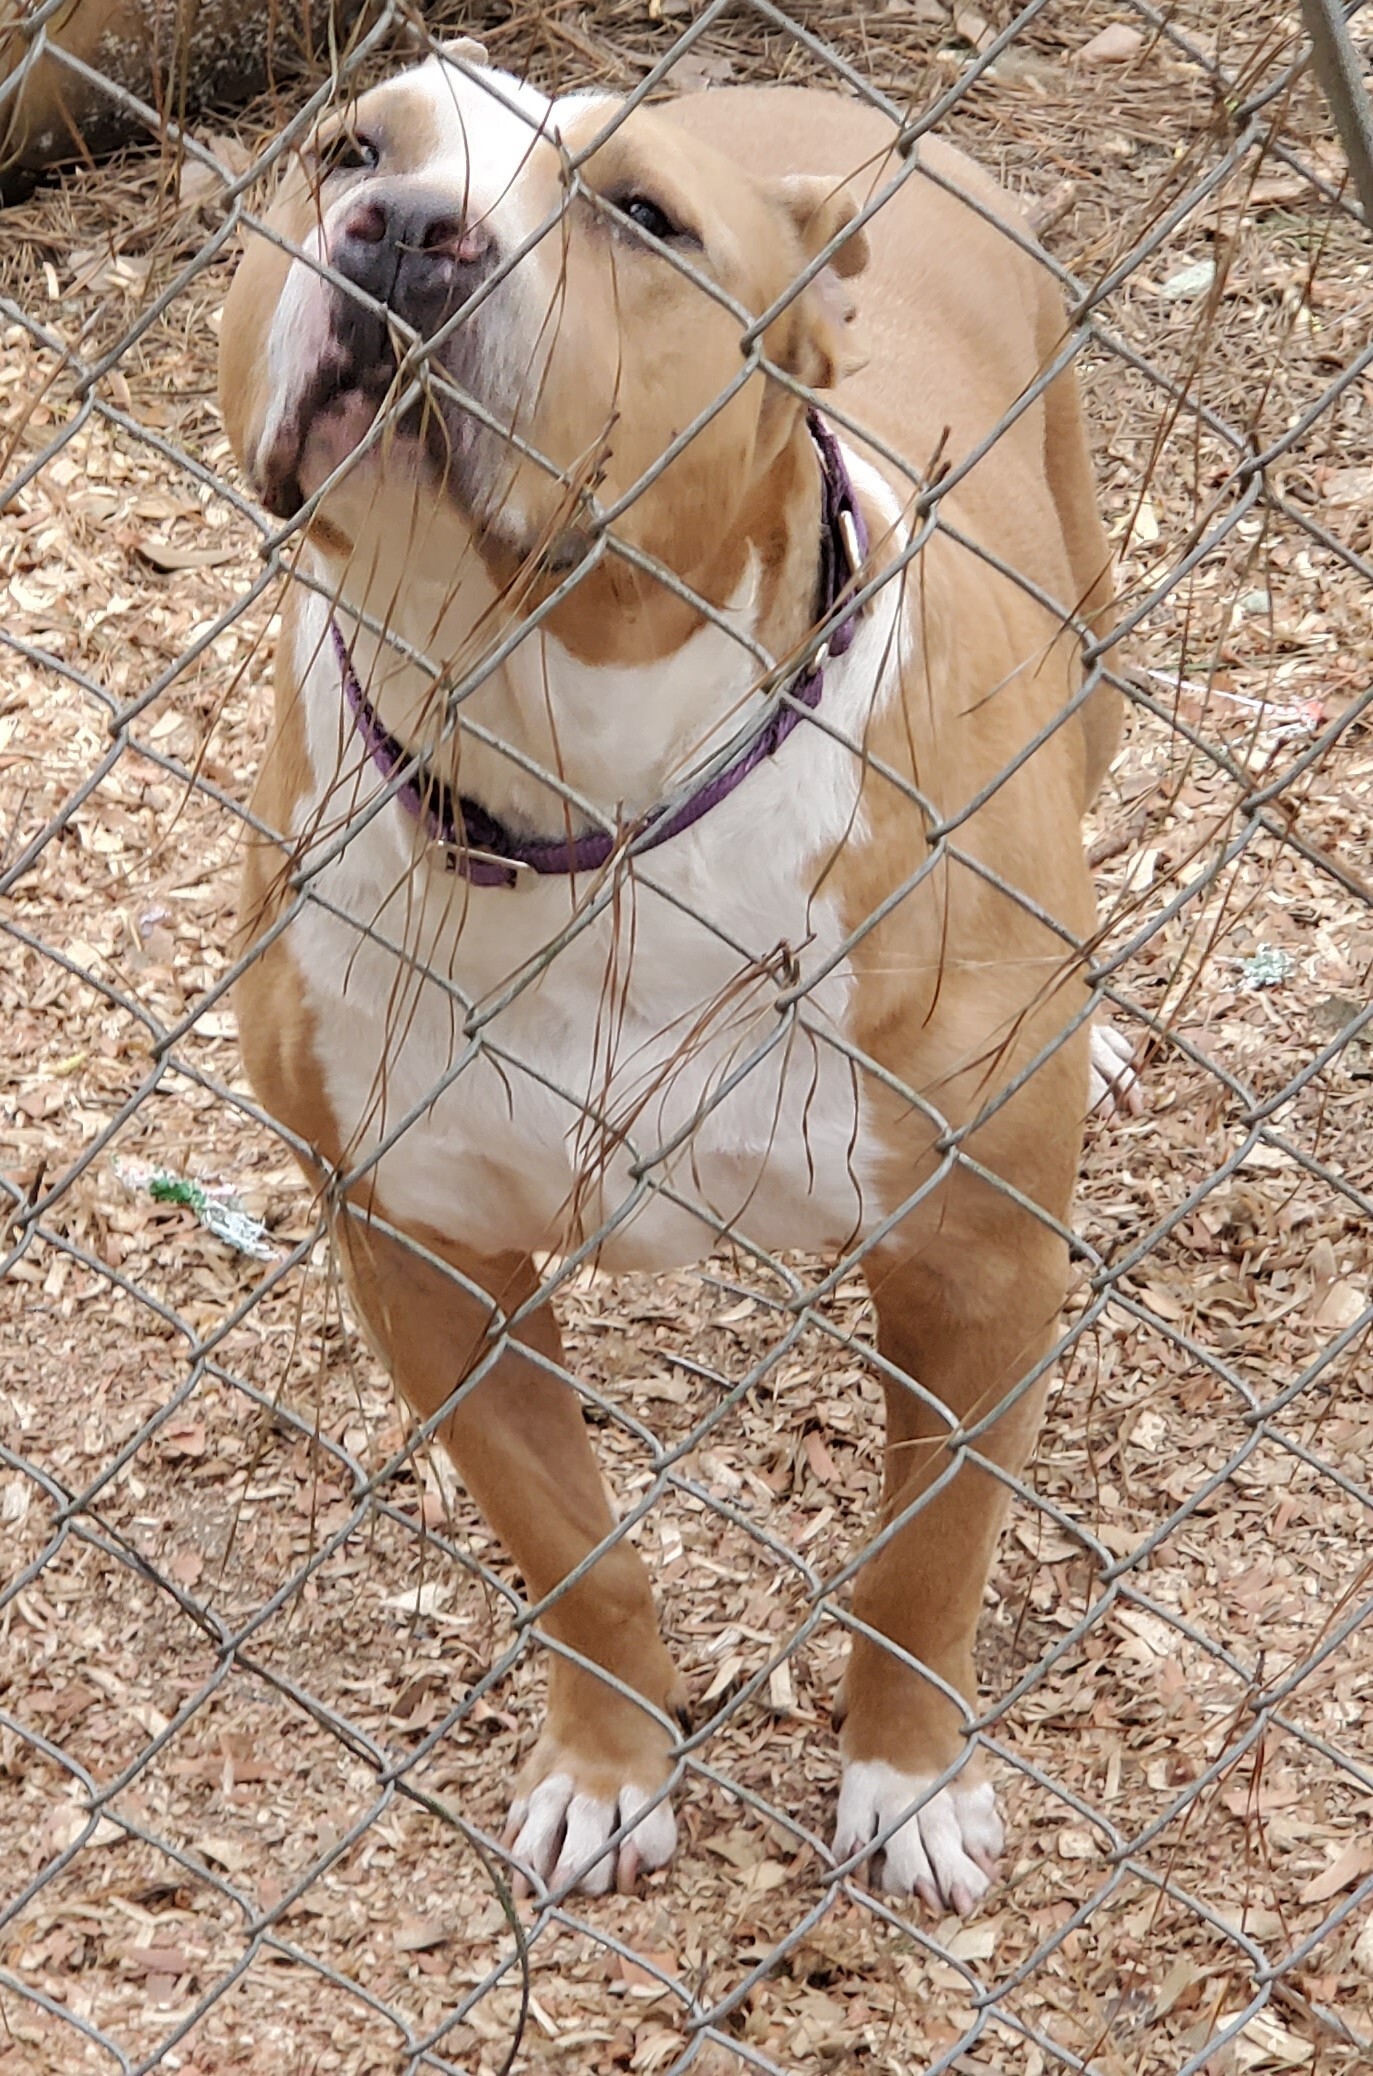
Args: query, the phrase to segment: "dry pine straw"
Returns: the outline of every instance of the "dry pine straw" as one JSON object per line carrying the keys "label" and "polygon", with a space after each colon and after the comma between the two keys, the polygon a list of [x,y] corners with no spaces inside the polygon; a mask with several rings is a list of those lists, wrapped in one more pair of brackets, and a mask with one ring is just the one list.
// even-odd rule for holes
{"label": "dry pine straw", "polygon": [[[22,1470],[0,1479],[7,1572],[47,1557],[6,1612],[0,1862],[12,1893],[81,1835],[81,1777],[113,1781],[195,1696],[202,1703],[116,1797],[118,1816],[56,1870],[7,1929],[4,1966],[144,2059],[245,1954],[241,1897],[268,1911],[315,1869],[266,1946],[161,2063],[186,2072],[368,2072],[405,2066],[393,2011],[416,2037],[442,2021],[512,1943],[483,1866],[441,1818],[379,1787],[375,1765],[289,1694],[312,1696],[396,1765],[443,1721],[510,1638],[502,1605],[448,1550],[510,1575],[481,1522],[426,1462],[398,1473],[361,1529],[301,1576],[350,1518],[349,1476],[381,1466],[404,1437],[389,1389],[338,1313],[322,1251],[248,1310],[189,1394],[180,1322],[209,1333],[270,1273],[225,1251],[185,1214],[125,1193],[104,1154],[63,1192],[47,1227],[166,1309],[161,1315],[55,1244],[30,1246],[0,1297],[0,1417],[7,1446],[66,1490],[84,1489],[160,1411],[158,1423],[55,1545],[53,1493]],[[885,1921],[847,1893],[785,1950],[725,2029],[770,2067],[912,2071],[961,2039],[983,1988],[1008,1983],[995,2008],[1116,2076],[1175,2071],[1246,2005],[1253,1977],[1234,1926],[1273,1964],[1302,1947],[1262,2014],[1209,2062],[1213,2071],[1354,2068],[1373,2031],[1366,1904],[1304,1947],[1369,1874],[1368,1632],[1339,1630],[1368,1600],[1368,1526],[1366,1493],[1373,1437],[1361,1338],[1255,1433],[1231,1377],[1266,1399],[1325,1351],[1367,1298],[1370,1238],[1349,1187],[1368,1190],[1367,1051],[1352,1041],[1274,1120],[1332,1179],[1266,1146],[1164,1237],[1064,1367],[1032,1478],[1037,1492],[1119,1558],[1170,1524],[1113,1602],[1080,1538],[1028,1502],[1017,1506],[988,1597],[981,1658],[988,1692],[1002,1692],[1099,1609],[999,1724],[1012,1841],[1003,1882],[973,1924]],[[754,1533],[826,1562],[862,1533],[878,1480],[876,1393],[856,1348],[810,1333],[687,1459],[695,1484],[734,1514],[670,1492],[638,1532],[710,1739],[682,1799],[682,1850],[640,1898],[584,1902],[536,1941],[521,2068],[666,2069],[689,2038],[670,1979],[709,2003],[775,1951],[823,1895],[817,1855],[730,1791],[735,1783],[823,1837],[837,1777],[828,1717],[843,1638],[827,1621],[747,1703],[732,1700],[805,1615],[794,1573]],[[1327,872],[1262,833],[1210,880],[1240,786],[1159,719],[1137,715],[1094,826],[1105,916],[1118,943],[1196,884],[1121,970],[1124,994],[1263,1099],[1278,1094],[1367,997],[1373,914]],[[252,530],[148,445],[93,418],[71,436],[5,514],[6,626],[128,699],[246,590],[256,567]],[[1317,398],[1368,332],[1367,248],[1302,179],[1273,164],[1197,208],[1110,301],[1109,324],[1238,423],[1270,438]],[[1214,96],[1202,72],[1159,45],[1099,67],[1072,55],[1123,9],[1050,6],[947,130],[1053,213],[1053,250],[1095,276],[1218,154]],[[1272,776],[1368,683],[1367,602],[1354,575],[1284,518],[1258,510],[1147,617],[1132,649],[1152,691],[1245,773]],[[239,833],[231,812],[131,747],[47,847],[10,902],[15,924],[172,1024],[222,973]],[[134,157],[40,194],[5,220],[7,292],[88,353],[116,338],[211,232],[215,208]],[[564,1304],[575,1372],[672,1443],[737,1380],[779,1339],[778,1287],[741,1259],[699,1275],[579,1285]],[[9,938],[3,955],[0,1161],[21,1187],[59,1176],[151,1071],[147,1033],[94,988]],[[1207,1067],[1165,1042],[1150,1061],[1148,1115],[1092,1128],[1078,1227],[1109,1258],[1132,1246],[1242,1144],[1236,1101]],[[1221,447],[1121,362],[1097,355],[1086,381],[1107,508],[1131,597],[1169,568],[1227,468]],[[223,1006],[200,1017],[118,1138],[119,1154],[234,1183],[283,1249],[311,1232],[307,1199],[283,1150],[218,1092],[243,1086]],[[137,742],[242,800],[263,743],[272,601],[249,605],[138,723]],[[103,710],[66,678],[9,655],[0,703],[0,820],[9,857],[63,807],[106,749]],[[228,262],[214,261],[123,356],[105,394],[192,456],[228,471],[213,402],[214,317]],[[500,58],[547,80],[631,83],[687,17],[678,0],[656,5],[465,10]],[[536,1715],[541,1672],[530,1653],[406,1777],[491,1828]],[[824,8],[826,30],[876,82],[917,102],[951,81],[987,24],[917,0],[883,10]],[[1366,377],[1272,471],[1274,488],[1365,549],[1373,462]],[[1290,791],[1304,838],[1356,872],[1367,869],[1373,737],[1356,725]],[[54,360],[16,325],[2,341],[0,407],[18,461],[45,447],[74,414]],[[110,2058],[24,1996],[0,1990],[0,2072],[106,2070]],[[784,35],[740,13],[697,48],[701,77],[816,76]],[[1179,8],[1199,43],[1241,68],[1277,24],[1269,5]],[[460,2070],[502,2067],[518,2001],[509,1976],[444,2044]],[[209,1638],[141,1563],[232,1626],[298,1580],[223,1679]],[[1037,2074],[1053,2057],[995,2021],[959,2067]],[[1172,1891],[1112,1871],[1095,1811],[1131,1835],[1173,1810],[1138,1860]],[[597,1437],[622,1500],[650,1477],[640,1442],[605,1415]],[[1336,159],[1306,87],[1282,110],[1286,135],[1318,171]],[[1202,1782],[1247,1735],[1253,1690],[1297,1675],[1280,1726]],[[1217,253],[1227,266],[1216,307],[1160,292],[1182,270]],[[1247,993],[1239,962],[1264,944],[1292,955],[1283,986]],[[217,136],[226,157],[258,148],[276,119],[262,107]],[[868,1329],[856,1282],[825,1309],[860,1345]],[[730,2047],[709,2046],[696,2069],[748,2067]]]}

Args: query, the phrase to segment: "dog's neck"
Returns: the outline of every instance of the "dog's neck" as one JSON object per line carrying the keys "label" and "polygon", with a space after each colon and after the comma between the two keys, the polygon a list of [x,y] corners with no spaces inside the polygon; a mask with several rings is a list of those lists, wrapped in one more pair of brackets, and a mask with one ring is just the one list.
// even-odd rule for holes
{"label": "dog's neck", "polygon": [[679,787],[691,771],[742,732],[760,713],[758,648],[780,663],[802,644],[815,621],[821,470],[810,435],[799,420],[795,435],[763,476],[711,568],[683,580],[717,607],[713,620],[689,613],[650,576],[625,584],[621,563],[614,589],[638,597],[645,614],[665,606],[682,638],[650,660],[614,660],[602,660],[589,660],[548,627],[533,629],[461,704],[462,723],[443,740],[443,717],[432,671],[411,661],[353,617],[362,613],[391,629],[400,642],[433,662],[451,685],[482,663],[517,618],[471,545],[453,564],[451,523],[434,522],[417,497],[411,526],[376,526],[345,558],[314,548],[319,585],[339,600],[339,620],[366,693],[390,733],[425,756],[438,776],[512,826],[557,836],[581,824],[563,793],[534,774],[548,771],[606,816],[641,814]]}

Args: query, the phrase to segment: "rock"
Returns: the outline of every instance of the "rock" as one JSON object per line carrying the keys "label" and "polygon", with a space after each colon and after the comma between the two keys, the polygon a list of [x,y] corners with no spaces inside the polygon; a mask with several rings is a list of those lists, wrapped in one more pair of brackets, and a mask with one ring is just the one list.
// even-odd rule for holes
{"label": "rock", "polygon": [[1143,47],[1144,37],[1140,31],[1124,23],[1111,23],[1096,34],[1076,52],[1077,63],[1088,65],[1096,65],[1127,62]]}

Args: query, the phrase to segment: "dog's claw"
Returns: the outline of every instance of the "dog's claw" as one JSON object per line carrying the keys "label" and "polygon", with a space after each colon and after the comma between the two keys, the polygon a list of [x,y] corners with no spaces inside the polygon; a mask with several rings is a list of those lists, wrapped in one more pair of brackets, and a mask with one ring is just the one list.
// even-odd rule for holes
{"label": "dog's claw", "polygon": [[[502,1842],[521,1867],[515,1879],[529,1885],[530,1876],[551,1890],[570,1885],[589,1895],[602,1895],[614,1887],[622,1893],[633,1893],[641,1872],[664,1866],[676,1846],[676,1821],[668,1799],[653,1801],[649,1792],[628,1782],[613,1797],[598,1796],[580,1788],[569,1771],[549,1773],[513,1805]],[[632,1826],[617,1849],[609,1844],[612,1834],[627,1824]]]}
{"label": "dog's claw", "polygon": [[615,1885],[618,1894],[627,1895],[635,1893],[641,1864],[638,1850],[627,1841],[620,1849],[617,1863]]}
{"label": "dog's claw", "polygon": [[930,1777],[901,1772],[880,1760],[846,1764],[840,1799],[834,1846],[835,1858],[846,1859],[876,1836],[890,1832],[879,1855],[864,1861],[869,1884],[891,1894],[913,1894],[933,1912],[951,1909],[965,1917],[978,1906],[993,1881],[1004,1834],[991,1783],[983,1781],[967,1786],[957,1781],[929,1796],[913,1814],[905,1814],[928,1788]]}

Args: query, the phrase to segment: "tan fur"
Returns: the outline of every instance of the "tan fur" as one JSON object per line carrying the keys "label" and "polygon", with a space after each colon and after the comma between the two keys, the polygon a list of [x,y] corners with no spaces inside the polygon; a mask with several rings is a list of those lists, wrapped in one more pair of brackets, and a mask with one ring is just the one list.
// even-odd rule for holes
{"label": "tan fur", "polygon": [[[865,747],[946,820],[1005,772],[988,801],[955,828],[931,874],[856,944],[853,1043],[959,1130],[1082,1010],[1085,984],[1063,937],[1014,899],[1016,888],[1081,944],[1095,920],[1078,825],[1117,739],[1116,702],[1100,692],[1018,770],[1027,743],[1071,701],[1081,677],[1076,637],[1024,590],[939,530],[906,574],[921,659]],[[839,376],[835,405],[919,468],[943,448],[955,462],[988,433],[1059,348],[1064,316],[1050,274],[982,217],[918,172],[871,227],[871,261],[857,238],[850,256],[866,365],[832,303],[811,295],[778,319],[766,343],[781,366]],[[867,1261],[882,1357],[966,1422],[992,1412],[1052,1343],[1067,1257],[1053,1228],[1067,1219],[1085,1105],[1085,1026],[963,1143],[970,1161],[1012,1186],[1014,1198],[965,1166],[908,1216]],[[656,189],[730,224],[741,256],[728,290],[761,311],[892,170],[889,126],[856,103],[796,90],[738,89],[639,112],[588,165],[589,181],[619,179],[635,153],[651,154]],[[615,297],[606,293],[606,254],[591,231],[569,241],[569,336],[529,424],[543,450],[567,468],[595,446],[607,501],[642,474],[711,384],[721,388],[738,362],[737,324],[690,289],[616,258]],[[723,605],[751,544],[766,571],[761,635],[783,654],[806,633],[812,608],[816,481],[807,438],[791,399],[758,377],[624,518],[623,531]],[[610,1520],[571,1395],[541,1363],[560,1363],[555,1325],[542,1306],[444,1430],[457,1465],[539,1596],[607,1534]],[[1104,627],[1112,582],[1074,383],[1062,375],[948,496],[944,517],[1088,623]],[[417,1413],[435,1412],[482,1354],[486,1331],[537,1288],[530,1259],[479,1259],[433,1231],[413,1236],[489,1297],[489,1307],[366,1222],[366,1194],[338,1230],[353,1298],[375,1344]],[[892,1539],[858,1577],[856,1612],[972,1700],[976,1618],[1004,1504],[1004,1487],[970,1465]],[[237,993],[249,1070],[266,1106],[332,1162],[341,1152],[284,939],[247,971]],[[957,1756],[958,1714],[933,1685],[860,1636],[846,1678],[845,1755],[927,1775]],[[639,1562],[621,1543],[556,1608],[550,1631],[670,1714],[679,1697]],[[663,1775],[666,1728],[585,1672],[560,1661],[532,1781],[555,1752],[595,1787],[619,1767],[650,1783]],[[824,863],[822,879],[856,931],[927,858],[929,832],[910,793],[870,766],[862,788],[863,829]],[[557,629],[577,655],[626,663],[669,653],[692,629],[691,610],[611,559],[562,611]],[[260,311],[279,291],[285,263],[259,240],[245,262],[224,320],[225,405],[238,451],[250,453],[263,408]],[[896,1519],[946,1467],[945,1422],[891,1378],[882,1520]],[[901,1203],[935,1170],[935,1133],[918,1107],[868,1076],[886,1202]],[[289,672],[255,808],[284,830],[305,775]],[[1002,1413],[977,1446],[1012,1472],[1023,1464],[1038,1422],[1042,1382]],[[254,938],[277,910],[281,858],[259,845],[249,866],[245,933]],[[925,140],[924,162],[1012,222],[1015,207],[962,156]],[[567,503],[521,463],[509,485],[547,535],[569,522]],[[476,547],[499,579],[524,578],[526,601],[548,588],[522,561],[530,545],[486,535]],[[743,169],[760,183],[804,175],[787,229]],[[630,404],[604,432],[612,401],[596,385],[607,361]],[[299,234],[312,205],[303,188],[286,195],[281,221]],[[875,444],[867,451],[909,504],[918,485],[896,479]],[[594,763],[569,775],[595,795]],[[554,169],[530,169],[554,199]]]}
{"label": "tan fur", "polygon": [[[846,414],[918,464],[943,449],[955,460],[981,441],[1062,344],[1063,308],[1051,276],[966,205],[917,172],[883,212],[860,302],[869,360],[835,395]],[[1054,1037],[1084,998],[1060,939],[970,869],[953,863],[865,938],[855,957],[860,984],[854,1036],[860,1048],[959,1124]],[[925,647],[903,711],[887,711],[867,747],[948,815],[1013,763],[1035,732],[1068,702],[1080,677],[1076,644],[1029,595],[943,535],[934,536],[911,577]],[[896,1233],[870,1268],[882,1353],[967,1421],[985,1413],[1040,1358],[1054,1331],[1066,1267],[1065,1249],[1033,1216],[964,1171]],[[1109,607],[1112,574],[1073,383],[1064,377],[1007,432],[946,502],[953,523],[1088,621]],[[856,1610],[967,1694],[975,1692],[970,1646],[1005,1495],[984,1473],[965,1472],[859,1576]],[[1087,940],[1094,915],[1076,824],[1109,761],[1119,729],[1118,700],[1108,694],[992,796],[954,841]],[[854,102],[789,90],[746,90],[679,101],[671,118],[763,173],[803,139],[805,170],[826,170],[865,199],[898,171],[885,120]],[[1076,1171],[1080,1136],[1059,1121],[1081,1113],[1081,1038],[1069,1044],[966,1145],[971,1157],[1064,1221]],[[910,1769],[918,1751],[948,1763],[958,1748],[955,1714],[929,1687],[860,1637],[846,1679],[850,1749]],[[889,780],[870,774],[863,791],[872,837],[848,845],[833,866],[851,928],[858,928],[921,859],[916,809]],[[899,1515],[946,1466],[942,1422],[893,1385],[883,1519]],[[930,1127],[884,1088],[868,1095],[883,1112],[894,1198],[911,1193],[932,1167]],[[1015,205],[960,154],[926,138],[921,161],[1012,223]],[[1018,1470],[1039,1424],[1040,1389],[993,1429],[989,1453]]]}

